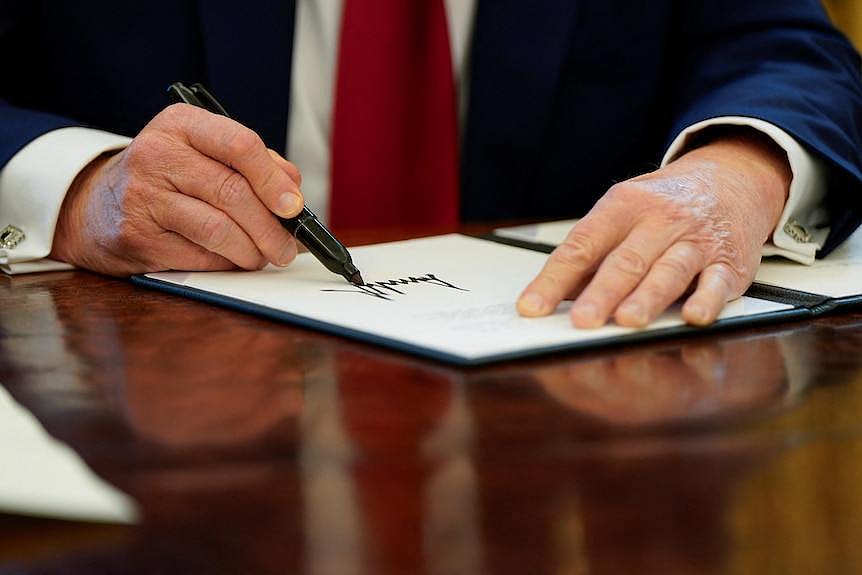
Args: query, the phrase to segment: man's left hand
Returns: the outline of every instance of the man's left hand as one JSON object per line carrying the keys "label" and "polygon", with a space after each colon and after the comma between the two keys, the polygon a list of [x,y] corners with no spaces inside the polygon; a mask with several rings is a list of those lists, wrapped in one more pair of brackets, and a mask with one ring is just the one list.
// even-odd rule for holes
{"label": "man's left hand", "polygon": [[612,317],[621,326],[644,327],[694,286],[694,290],[682,306],[682,316],[689,324],[704,325],[714,321],[728,300],[741,296],[752,282],[761,258],[761,249],[777,223],[786,200],[792,176],[786,153],[765,136],[745,129],[692,150],[661,169],[613,186],[573,228],[562,245],[556,248],[537,277],[527,286],[518,301],[518,312],[526,317],[550,315],[563,299],[575,298],[570,314],[576,328],[596,328],[604,325]]}

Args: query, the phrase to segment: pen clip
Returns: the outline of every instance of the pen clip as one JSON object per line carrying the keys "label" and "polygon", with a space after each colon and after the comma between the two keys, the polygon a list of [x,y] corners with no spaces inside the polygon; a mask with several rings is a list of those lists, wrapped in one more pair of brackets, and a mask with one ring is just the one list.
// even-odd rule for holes
{"label": "pen clip", "polygon": [[222,105],[218,101],[202,84],[198,83],[188,86],[181,82],[175,82],[168,87],[168,95],[172,102],[177,103],[184,103],[203,108],[213,113],[225,116],[229,118],[230,116]]}
{"label": "pen clip", "polygon": [[191,86],[191,90],[199,100],[205,108],[214,113],[230,118],[230,116],[225,109],[211,93],[200,83],[196,83]]}
{"label": "pen clip", "polygon": [[170,100],[174,103],[184,103],[200,107],[206,108],[191,89],[187,87],[181,82],[175,82],[169,86],[167,90]]}

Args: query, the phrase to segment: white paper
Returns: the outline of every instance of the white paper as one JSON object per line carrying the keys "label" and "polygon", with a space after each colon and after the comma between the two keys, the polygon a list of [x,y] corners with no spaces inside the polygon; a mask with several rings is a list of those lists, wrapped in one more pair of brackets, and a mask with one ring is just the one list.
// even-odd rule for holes
{"label": "white paper", "polygon": [[[760,265],[755,281],[764,284],[838,298],[862,294],[862,227],[825,258],[807,266],[778,257],[766,259]],[[494,233],[502,237],[554,246],[559,245],[577,220],[565,220],[561,221],[497,229]]]}
{"label": "white paper", "polygon": [[[523,318],[516,313],[515,304],[520,292],[541,268],[547,255],[454,234],[350,249],[354,261],[367,282],[400,281],[388,287],[375,287],[376,294],[353,286],[327,271],[309,254],[301,254],[287,269],[271,268],[254,272],[170,272],[147,274],[152,278],[179,285],[195,288],[392,340],[467,361],[568,344],[613,338],[638,331],[613,325],[594,330],[578,330],[571,326],[567,313],[570,303],[562,304],[554,315],[542,318]],[[770,312],[791,307],[760,300],[743,298],[725,308],[721,318]],[[684,324],[675,309],[656,321],[648,329],[654,330]]]}
{"label": "white paper", "polygon": [[772,258],[761,263],[755,282],[838,298],[862,294],[862,227],[824,259],[817,260],[810,267],[778,258]]}
{"label": "white paper", "polygon": [[543,244],[551,246],[556,246],[563,242],[571,229],[578,220],[576,219],[571,219],[544,223],[500,228],[494,230],[494,234],[502,237],[529,242]]}
{"label": "white paper", "polygon": [[22,407],[0,385],[0,480],[0,512],[81,521],[120,523],[127,524],[135,521],[138,514],[134,501],[96,476],[72,449],[51,437],[31,413]]}

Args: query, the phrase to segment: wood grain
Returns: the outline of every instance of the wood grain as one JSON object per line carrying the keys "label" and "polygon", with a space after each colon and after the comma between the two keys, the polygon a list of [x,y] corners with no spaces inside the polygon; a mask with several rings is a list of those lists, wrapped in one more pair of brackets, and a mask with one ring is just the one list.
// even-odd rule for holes
{"label": "wood grain", "polygon": [[134,497],[144,510],[140,526],[110,529],[0,515],[0,534],[15,545],[0,546],[0,572],[7,565],[25,573],[332,573],[336,574],[473,573],[841,573],[862,572],[862,377],[862,313],[706,337],[535,359],[474,369],[460,369],[131,286],[128,282],[81,271],[0,278],[0,380],[55,436],[70,444],[100,475]]}

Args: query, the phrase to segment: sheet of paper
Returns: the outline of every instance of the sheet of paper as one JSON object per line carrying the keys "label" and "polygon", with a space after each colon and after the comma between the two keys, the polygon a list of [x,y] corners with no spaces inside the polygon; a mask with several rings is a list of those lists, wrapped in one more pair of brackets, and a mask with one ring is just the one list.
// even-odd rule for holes
{"label": "sheet of paper", "polygon": [[511,239],[554,246],[559,245],[563,241],[578,219],[571,219],[544,223],[515,226],[495,229],[493,234],[503,237]]}
{"label": "sheet of paper", "polygon": [[0,385],[0,498],[0,512],[81,521],[133,524],[138,514],[135,503],[128,497],[96,476],[72,449],[51,437],[31,413],[22,407]]}
{"label": "sheet of paper", "polygon": [[[764,284],[838,298],[862,294],[862,227],[851,236],[851,237],[824,259],[818,260],[811,266],[806,266],[778,257],[769,258],[762,263],[754,281]],[[503,237],[556,246],[564,240],[568,232],[577,220],[562,221],[497,229],[493,233]]]}
{"label": "sheet of paper", "polygon": [[[454,234],[350,249],[354,260],[369,285],[362,288],[352,286],[327,271],[310,254],[302,254],[286,269],[271,268],[255,272],[171,272],[148,274],[150,278],[210,292],[308,318],[423,350],[468,362],[485,358],[518,354],[524,351],[609,339],[637,331],[612,325],[598,330],[577,330],[572,327],[567,316],[568,305],[562,305],[553,316],[535,319],[522,318],[516,314],[515,303],[521,290],[538,272],[547,256],[536,252]],[[789,306],[744,297],[726,308],[722,318],[776,311]],[[658,329],[682,325],[679,313],[674,311],[657,320],[649,329]]]}
{"label": "sheet of paper", "polygon": [[817,260],[809,267],[778,258],[771,258],[760,265],[755,281],[760,283],[839,298],[862,294],[862,228],[860,228],[845,242],[822,260]]}

